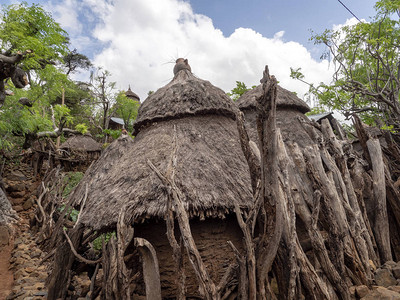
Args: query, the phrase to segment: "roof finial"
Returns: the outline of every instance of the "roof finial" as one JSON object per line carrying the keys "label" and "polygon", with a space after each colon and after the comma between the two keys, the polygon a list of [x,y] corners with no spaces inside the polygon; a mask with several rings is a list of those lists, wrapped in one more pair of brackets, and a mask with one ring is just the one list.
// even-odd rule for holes
{"label": "roof finial", "polygon": [[189,64],[188,65],[188,60],[183,58],[178,58],[176,61],[176,63],[173,70],[175,76],[179,71],[180,71],[185,69],[190,71],[191,73],[191,68]]}

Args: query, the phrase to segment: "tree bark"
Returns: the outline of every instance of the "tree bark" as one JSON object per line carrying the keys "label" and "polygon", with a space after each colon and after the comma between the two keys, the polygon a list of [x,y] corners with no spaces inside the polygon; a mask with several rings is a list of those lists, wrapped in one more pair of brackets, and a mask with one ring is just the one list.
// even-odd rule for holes
{"label": "tree bark", "polygon": [[371,160],[373,175],[372,174],[373,181],[373,192],[375,208],[374,224],[373,228],[382,263],[392,260],[388,219],[387,213],[386,194],[385,174],[381,148],[379,140],[375,139],[370,139],[366,142]]}

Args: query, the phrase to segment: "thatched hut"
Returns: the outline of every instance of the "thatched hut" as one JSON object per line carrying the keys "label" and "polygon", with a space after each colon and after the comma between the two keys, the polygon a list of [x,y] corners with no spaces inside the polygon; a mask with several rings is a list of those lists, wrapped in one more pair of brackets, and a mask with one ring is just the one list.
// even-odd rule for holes
{"label": "thatched hut", "polygon": [[[81,222],[85,227],[98,232],[115,231],[119,213],[124,210],[128,223],[134,227],[134,236],[145,238],[154,246],[159,261],[162,295],[163,299],[176,297],[176,271],[172,257],[172,251],[166,235],[166,225],[164,220],[167,212],[168,192],[161,181],[150,167],[148,161],[152,162],[163,175],[168,172],[173,152],[176,157],[175,174],[175,184],[183,192],[183,203],[190,220],[191,229],[195,242],[212,280],[218,284],[231,262],[235,260],[234,254],[226,241],[231,241],[238,249],[242,248],[242,234],[234,215],[234,207],[236,203],[244,210],[249,209],[253,203],[249,171],[245,158],[242,152],[235,121],[237,109],[231,99],[220,89],[208,82],[195,77],[187,67],[177,71],[172,81],[148,97],[141,105],[134,128],[135,138],[131,144],[129,150],[114,156],[103,156],[88,170],[83,179],[71,196],[78,204],[88,187],[86,204],[81,216]],[[199,288],[190,265],[185,257],[186,289],[186,297],[200,297]],[[138,263],[134,259],[126,263],[129,268],[138,271]],[[117,147],[120,138],[108,147]],[[139,286],[135,292],[143,294],[143,288]],[[180,233],[176,229],[177,241]]]}
{"label": "thatched hut", "polygon": [[91,162],[99,158],[101,153],[102,148],[100,143],[95,140],[89,135],[74,135],[69,138],[63,143],[60,146],[62,156],[58,158],[64,168],[68,170],[81,169],[85,170],[89,166]]}
{"label": "thatched hut", "polygon": [[[300,146],[309,145],[312,143],[311,139],[302,126],[304,122],[309,123],[308,119],[304,114],[310,110],[309,106],[302,100],[296,96],[296,94],[278,86],[277,89],[277,114],[276,119],[277,125],[281,130],[282,136],[284,140],[298,141]],[[256,142],[258,139],[256,128],[256,120],[257,114],[256,110],[257,104],[257,98],[261,97],[263,93],[261,84],[255,88],[246,92],[238,99],[236,103],[241,111],[244,113],[246,121],[246,128],[249,133],[250,139]]]}

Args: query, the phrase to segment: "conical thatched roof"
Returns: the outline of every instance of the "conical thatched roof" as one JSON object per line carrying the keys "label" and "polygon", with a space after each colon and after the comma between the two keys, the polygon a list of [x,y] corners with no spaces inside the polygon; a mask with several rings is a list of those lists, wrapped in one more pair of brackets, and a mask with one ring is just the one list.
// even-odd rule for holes
{"label": "conical thatched roof", "polygon": [[[301,146],[309,145],[313,143],[305,129],[304,125],[310,123],[309,119],[303,114],[311,110],[310,109],[307,104],[293,93],[279,86],[277,88],[277,108],[276,121],[277,125],[281,130],[282,136],[284,141],[296,141]],[[249,134],[250,139],[258,143],[257,122],[257,99],[262,96],[262,85],[260,85],[255,88],[244,93],[236,102],[240,110],[242,110],[245,116],[246,122],[246,128]]]}
{"label": "conical thatched roof", "polygon": [[134,125],[134,133],[135,135],[145,126],[150,123],[189,116],[210,114],[227,116],[235,120],[235,114],[236,108],[232,101],[224,91],[214,86],[208,81],[202,80],[196,77],[188,69],[181,69],[175,76],[171,82],[148,97],[139,108],[138,116]]}
{"label": "conical thatched roof", "polygon": [[88,152],[97,151],[101,151],[101,144],[96,141],[91,137],[87,135],[76,135],[67,139],[60,147],[62,149],[79,150]]}
{"label": "conical thatched roof", "polygon": [[175,182],[184,194],[184,204],[191,218],[198,216],[201,219],[205,217],[223,217],[234,210],[234,202],[238,203],[243,208],[249,208],[252,204],[251,186],[248,167],[242,152],[234,119],[236,109],[232,102],[223,92],[206,81],[196,78],[187,70],[180,70],[168,85],[160,89],[145,100],[139,112],[135,139],[124,146],[117,155],[111,154],[122,147],[120,139],[112,143],[99,160],[92,165],[71,197],[76,197],[78,203],[85,193],[86,183],[88,187],[88,195],[81,219],[84,224],[98,230],[115,226],[120,209],[125,209],[132,222],[139,222],[146,218],[164,218],[167,206],[168,195],[164,185],[147,163],[148,159],[164,174],[168,171],[173,150],[175,133],[177,142]]}
{"label": "conical thatched roof", "polygon": [[138,95],[131,90],[130,85],[128,89],[125,93],[125,94],[127,97],[137,101],[140,101],[140,99]]}
{"label": "conical thatched roof", "polygon": [[[297,110],[303,113],[310,112],[310,107],[306,103],[295,95],[295,93],[289,91],[279,86],[277,88],[277,108],[292,108]],[[236,103],[241,110],[257,108],[257,98],[261,97],[263,93],[262,88],[262,83],[255,88],[246,92],[238,99]]]}

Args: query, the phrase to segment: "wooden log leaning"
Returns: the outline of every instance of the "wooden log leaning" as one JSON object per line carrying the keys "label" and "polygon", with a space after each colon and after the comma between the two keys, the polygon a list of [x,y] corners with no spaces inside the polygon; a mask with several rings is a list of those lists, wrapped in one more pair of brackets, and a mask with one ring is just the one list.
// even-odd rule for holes
{"label": "wooden log leaning", "polygon": [[161,291],[159,270],[157,256],[154,247],[146,240],[142,238],[134,238],[135,245],[139,251],[142,257],[143,261],[143,275],[146,287],[146,298],[148,299],[161,300]]}
{"label": "wooden log leaning", "polygon": [[371,161],[373,173],[373,192],[375,204],[375,215],[373,227],[374,233],[382,263],[387,261],[392,260],[390,241],[389,226],[387,213],[386,194],[385,171],[381,148],[379,140],[375,139],[369,139],[366,143],[367,145]]}

